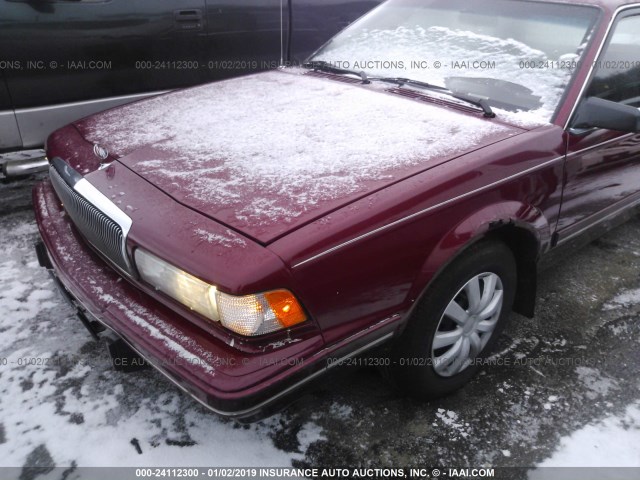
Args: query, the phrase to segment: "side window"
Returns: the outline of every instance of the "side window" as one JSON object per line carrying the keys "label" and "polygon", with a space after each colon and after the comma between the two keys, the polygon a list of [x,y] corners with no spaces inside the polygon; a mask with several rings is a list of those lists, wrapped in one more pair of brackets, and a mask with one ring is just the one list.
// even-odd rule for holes
{"label": "side window", "polygon": [[640,15],[622,18],[617,24],[614,32],[609,43],[606,47],[596,65],[596,73],[588,92],[587,96],[593,96],[633,106],[640,107]]}

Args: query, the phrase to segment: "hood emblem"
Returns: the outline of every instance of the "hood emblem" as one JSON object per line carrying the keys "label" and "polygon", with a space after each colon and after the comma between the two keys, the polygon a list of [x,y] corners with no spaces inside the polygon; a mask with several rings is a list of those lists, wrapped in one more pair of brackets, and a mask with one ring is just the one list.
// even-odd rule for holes
{"label": "hood emblem", "polygon": [[109,155],[109,151],[108,150],[97,143],[93,145],[93,152],[96,157],[103,161],[107,159]]}

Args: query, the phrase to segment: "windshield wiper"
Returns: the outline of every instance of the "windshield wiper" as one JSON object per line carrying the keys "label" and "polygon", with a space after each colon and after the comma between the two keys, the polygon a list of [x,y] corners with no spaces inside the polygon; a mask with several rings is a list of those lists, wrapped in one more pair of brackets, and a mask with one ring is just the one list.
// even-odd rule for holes
{"label": "windshield wiper", "polygon": [[432,84],[425,82],[399,77],[373,77],[368,80],[374,81],[378,81],[390,83],[394,83],[400,86],[408,85],[440,92],[452,97],[469,103],[482,109],[485,118],[495,118],[496,116],[488,102],[490,98],[482,96],[468,93],[468,94],[452,91],[446,87]]}
{"label": "windshield wiper", "polygon": [[363,84],[367,84],[371,83],[369,78],[364,71],[357,71],[346,69],[340,68],[335,66],[329,62],[325,61],[312,61],[314,62],[309,62],[302,65],[303,68],[326,72],[330,73],[341,74],[349,74],[359,76]]}
{"label": "windshield wiper", "polygon": [[409,85],[432,90],[443,91],[450,91],[445,87],[421,81],[400,77],[375,77],[370,80],[373,80],[396,84],[400,86]]}
{"label": "windshield wiper", "polygon": [[313,61],[301,65],[305,68],[320,71],[344,75],[354,75],[360,77],[363,84],[368,84],[372,81],[377,81],[397,84],[400,86],[408,85],[440,92],[457,99],[481,108],[486,118],[495,118],[496,116],[488,102],[490,98],[469,93],[465,94],[453,91],[443,86],[436,85],[421,81],[400,77],[370,77],[363,71],[356,71],[337,67],[329,62],[325,61]]}
{"label": "windshield wiper", "polygon": [[456,92],[451,92],[450,96],[457,99],[461,100],[476,106],[483,110],[484,117],[489,118],[494,118],[497,116],[489,104],[489,97],[487,97],[469,93],[468,94],[464,94]]}

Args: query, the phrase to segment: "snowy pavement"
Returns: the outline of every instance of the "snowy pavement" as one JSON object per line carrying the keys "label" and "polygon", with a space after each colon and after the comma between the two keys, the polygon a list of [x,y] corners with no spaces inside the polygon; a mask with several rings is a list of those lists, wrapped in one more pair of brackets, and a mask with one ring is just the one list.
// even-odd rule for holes
{"label": "snowy pavement", "polygon": [[424,404],[397,396],[375,370],[349,371],[331,379],[282,413],[251,426],[242,426],[209,413],[151,369],[127,374],[112,370],[104,342],[95,343],[57,292],[46,271],[39,267],[33,249],[38,234],[30,208],[31,179],[0,184],[0,457],[0,466],[67,466],[67,476],[77,467],[96,466],[352,466],[373,467],[436,466],[451,468],[490,466],[640,466],[640,219],[631,221],[540,276],[538,314],[532,321],[514,314],[500,342],[493,366],[489,366],[463,390],[447,398]]}

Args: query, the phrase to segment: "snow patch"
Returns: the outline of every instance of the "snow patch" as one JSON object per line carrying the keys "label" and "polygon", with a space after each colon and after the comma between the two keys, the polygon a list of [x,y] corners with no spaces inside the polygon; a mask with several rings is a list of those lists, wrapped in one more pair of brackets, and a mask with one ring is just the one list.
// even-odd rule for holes
{"label": "snow patch", "polygon": [[622,307],[627,307],[640,304],[640,289],[633,289],[624,291],[616,296],[608,302],[603,305],[603,310],[611,310],[618,309]]}
{"label": "snow patch", "polygon": [[[637,440],[640,433],[640,403],[636,402],[628,406],[623,414],[616,416],[610,416],[599,422],[585,427],[561,439],[559,447],[552,456],[538,465],[538,467],[640,467],[640,444]],[[548,476],[555,473],[566,476],[566,472],[542,471],[534,472],[529,475],[529,480],[564,478],[560,476]]]}
{"label": "snow patch", "polygon": [[605,396],[613,389],[617,389],[618,385],[616,381],[607,377],[596,369],[581,366],[576,368],[576,372],[578,375],[579,379],[585,386],[588,390],[586,394],[589,399],[593,400],[601,396]]}
{"label": "snow patch", "polygon": [[330,412],[331,416],[340,419],[345,420],[351,417],[353,412],[353,408],[349,405],[345,405],[334,402],[330,408]]}
{"label": "snow patch", "polygon": [[[437,419],[444,425],[450,428],[454,434],[454,437],[459,436],[465,438],[469,437],[469,424],[459,419],[458,414],[453,411],[443,409],[439,408],[435,414]],[[434,426],[437,426],[438,422],[434,422]]]}
{"label": "snow patch", "polygon": [[311,422],[306,424],[302,427],[298,433],[297,438],[302,452],[306,451],[312,443],[323,440],[326,440],[326,436],[324,435],[321,427],[314,423]]}
{"label": "snow patch", "polygon": [[210,244],[222,246],[226,248],[241,247],[245,247],[247,243],[227,228],[226,232],[226,236],[209,232],[203,229],[195,229],[195,235],[202,240]]}

